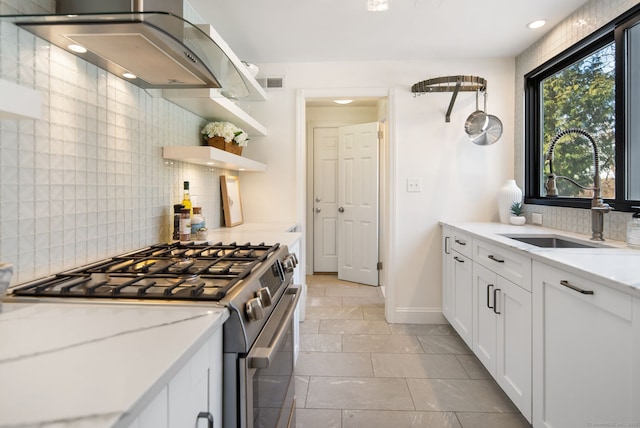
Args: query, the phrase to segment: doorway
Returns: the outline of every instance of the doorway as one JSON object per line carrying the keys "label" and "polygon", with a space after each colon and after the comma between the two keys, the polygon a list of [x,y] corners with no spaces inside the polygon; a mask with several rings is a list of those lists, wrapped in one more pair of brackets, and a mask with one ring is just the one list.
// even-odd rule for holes
{"label": "doorway", "polygon": [[386,99],[371,99],[358,101],[352,106],[337,107],[327,100],[306,101],[307,130],[307,240],[308,258],[307,271],[315,273],[337,273],[340,279],[375,286],[382,284],[377,275],[382,253],[379,249],[381,212],[379,208],[380,194],[381,147],[377,141],[385,133],[379,133],[380,106],[386,107]]}

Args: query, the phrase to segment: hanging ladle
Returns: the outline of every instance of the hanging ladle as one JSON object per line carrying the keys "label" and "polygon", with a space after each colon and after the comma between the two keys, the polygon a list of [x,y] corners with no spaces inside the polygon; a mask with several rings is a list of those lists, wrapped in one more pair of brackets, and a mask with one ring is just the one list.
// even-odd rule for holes
{"label": "hanging ladle", "polygon": [[478,108],[478,90],[476,93],[476,111],[469,116],[465,122],[465,131],[469,136],[473,143],[479,145],[490,145],[496,142],[501,137],[503,129],[502,122],[496,116],[487,114],[486,112],[487,100],[487,94],[485,90],[484,95],[484,111],[480,111]]}

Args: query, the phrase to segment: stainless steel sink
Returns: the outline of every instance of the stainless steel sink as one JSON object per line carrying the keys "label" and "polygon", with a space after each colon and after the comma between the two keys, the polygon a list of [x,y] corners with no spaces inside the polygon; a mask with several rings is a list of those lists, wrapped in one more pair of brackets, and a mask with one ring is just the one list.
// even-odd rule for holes
{"label": "stainless steel sink", "polygon": [[553,234],[503,234],[502,236],[535,246],[545,248],[613,248],[605,244],[597,242],[586,241]]}

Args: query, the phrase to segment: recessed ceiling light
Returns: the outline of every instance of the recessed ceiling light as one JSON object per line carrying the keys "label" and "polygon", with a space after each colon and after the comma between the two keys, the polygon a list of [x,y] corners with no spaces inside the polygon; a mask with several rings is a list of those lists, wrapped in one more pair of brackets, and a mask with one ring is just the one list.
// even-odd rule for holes
{"label": "recessed ceiling light", "polygon": [[527,28],[531,29],[535,29],[543,27],[546,23],[546,21],[544,20],[536,20],[527,24]]}
{"label": "recessed ceiling light", "polygon": [[126,72],[122,74],[122,76],[128,79],[134,79],[138,77],[134,74],[129,72]]}
{"label": "recessed ceiling light", "polygon": [[353,100],[349,99],[338,99],[333,101],[336,102],[334,103],[345,105],[353,102]]}
{"label": "recessed ceiling light", "polygon": [[391,0],[367,0],[367,10],[375,12],[380,11],[385,11],[389,9],[389,1]]}
{"label": "recessed ceiling light", "polygon": [[75,44],[71,44],[67,47],[72,51],[78,53],[86,53],[87,51],[88,50],[84,47],[80,45]]}

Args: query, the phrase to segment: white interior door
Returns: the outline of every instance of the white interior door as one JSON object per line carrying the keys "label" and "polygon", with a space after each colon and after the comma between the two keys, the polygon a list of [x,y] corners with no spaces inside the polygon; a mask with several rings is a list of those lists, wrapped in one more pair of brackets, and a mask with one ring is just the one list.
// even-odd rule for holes
{"label": "white interior door", "polygon": [[338,203],[338,128],[331,128],[315,128],[313,132],[314,168],[313,187],[313,250],[314,257],[313,272],[338,272],[337,224]]}
{"label": "white interior door", "polygon": [[378,122],[341,127],[339,129],[338,162],[338,274],[339,279],[371,285],[378,285],[378,200],[379,196],[378,185]]}

